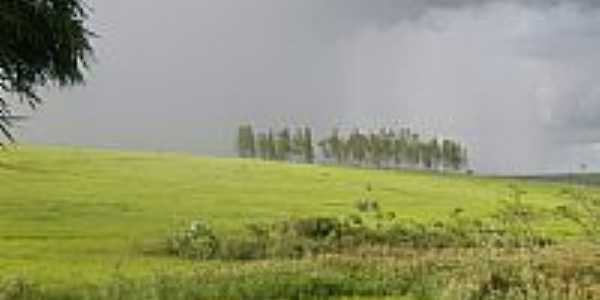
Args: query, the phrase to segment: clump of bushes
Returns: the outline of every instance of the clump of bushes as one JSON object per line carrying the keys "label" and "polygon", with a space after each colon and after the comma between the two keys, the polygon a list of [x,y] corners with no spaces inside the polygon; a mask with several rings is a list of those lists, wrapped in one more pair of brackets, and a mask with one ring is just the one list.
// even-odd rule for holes
{"label": "clump of bushes", "polygon": [[341,231],[341,222],[336,218],[320,217],[306,218],[291,219],[271,224],[250,224],[246,226],[244,234],[233,236],[217,236],[206,221],[192,221],[191,225],[176,229],[168,235],[166,243],[168,253],[184,258],[205,260],[209,259],[238,260],[250,260],[272,258],[297,258],[324,253],[329,251],[334,243],[332,241],[339,238]]}
{"label": "clump of bushes", "polygon": [[325,254],[336,254],[350,252],[362,247],[373,247],[423,249],[468,248],[486,247],[503,248],[538,248],[554,244],[552,240],[536,230],[534,224],[540,216],[539,212],[522,201],[525,192],[511,186],[512,193],[509,200],[502,202],[496,212],[487,218],[474,218],[466,216],[463,209],[457,208],[446,218],[437,221],[421,222],[399,219],[394,212],[384,212],[376,200],[367,198],[357,202],[358,213],[337,217],[314,217],[292,218],[269,224],[247,224],[244,234],[233,236],[217,235],[208,223],[201,220],[191,222],[176,229],[167,236],[167,249],[170,254],[192,259],[254,260],[272,258],[300,258]]}
{"label": "clump of bushes", "polygon": [[167,249],[170,254],[176,255],[182,257],[194,259],[208,259],[215,258],[219,249],[219,240],[209,224],[206,222],[199,220],[189,222],[189,225],[185,225],[172,231],[167,237],[166,241]]}
{"label": "clump of bushes", "polygon": [[458,213],[453,214],[444,221],[426,222],[418,222],[397,219],[394,214],[379,213],[375,215],[354,214],[344,217],[312,217],[289,219],[269,224],[247,224],[244,234],[236,236],[217,236],[205,222],[199,221],[178,230],[168,236],[167,243],[169,253],[185,258],[197,259],[252,260],[274,258],[300,258],[325,254],[335,254],[352,252],[362,247],[377,247],[415,249],[475,248],[482,247],[509,248],[536,248],[550,246],[554,241],[533,230],[529,214],[520,215],[521,209],[511,204],[500,210],[493,218],[487,219],[470,218]]}

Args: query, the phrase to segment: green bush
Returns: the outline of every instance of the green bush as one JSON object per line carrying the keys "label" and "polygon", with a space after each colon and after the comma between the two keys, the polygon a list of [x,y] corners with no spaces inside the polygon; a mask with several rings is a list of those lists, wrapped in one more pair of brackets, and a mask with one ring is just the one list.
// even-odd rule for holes
{"label": "green bush", "polygon": [[166,242],[168,252],[177,256],[195,259],[208,259],[215,258],[219,249],[219,242],[210,225],[202,220],[189,222],[189,225],[183,226],[173,231],[167,236]]}
{"label": "green bush", "polygon": [[290,225],[287,229],[291,229],[295,235],[303,238],[314,239],[322,239],[333,236],[338,236],[340,233],[341,222],[337,218],[325,217],[316,217],[314,218],[303,218],[291,220],[289,221]]}

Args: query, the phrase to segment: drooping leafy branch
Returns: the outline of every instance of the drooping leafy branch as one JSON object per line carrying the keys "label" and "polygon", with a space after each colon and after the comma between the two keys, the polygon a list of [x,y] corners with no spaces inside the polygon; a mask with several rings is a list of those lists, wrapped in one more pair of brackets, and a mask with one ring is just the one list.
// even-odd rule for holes
{"label": "drooping leafy branch", "polygon": [[0,130],[7,139],[13,140],[9,128],[17,121],[24,117],[14,115],[10,107],[16,104],[29,104],[33,109],[43,102],[37,91],[38,88],[52,84],[61,87],[83,84],[85,72],[93,55],[91,40],[96,36],[85,24],[88,19],[89,8],[80,0],[1,0],[0,5]]}

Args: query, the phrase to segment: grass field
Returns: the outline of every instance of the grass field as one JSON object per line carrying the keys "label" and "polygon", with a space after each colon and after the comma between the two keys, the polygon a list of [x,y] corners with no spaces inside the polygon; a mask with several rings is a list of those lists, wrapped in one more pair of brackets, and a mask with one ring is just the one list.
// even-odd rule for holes
{"label": "grass field", "polygon": [[[357,200],[367,197],[376,199],[385,210],[394,211],[401,217],[424,219],[445,217],[455,208],[463,208],[468,214],[485,215],[510,194],[510,184],[516,184],[527,192],[525,201],[541,208],[553,208],[565,201],[559,195],[562,185],[558,184],[417,172],[383,171],[308,165],[299,165],[235,159],[222,159],[180,154],[122,152],[61,147],[23,146],[0,153],[0,276],[23,275],[51,285],[76,285],[102,281],[116,270],[135,276],[162,269],[185,270],[194,267],[210,267],[211,262],[195,263],[147,253],[145,249],[162,240],[173,224],[184,219],[201,218],[209,220],[220,230],[235,232],[248,222],[269,221],[292,216],[335,215],[353,211]],[[568,234],[570,230],[554,224],[547,224],[556,235]]]}

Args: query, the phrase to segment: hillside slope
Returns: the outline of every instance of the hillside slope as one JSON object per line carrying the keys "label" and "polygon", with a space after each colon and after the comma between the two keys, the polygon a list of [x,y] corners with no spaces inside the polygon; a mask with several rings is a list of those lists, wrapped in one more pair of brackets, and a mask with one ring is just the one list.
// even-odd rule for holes
{"label": "hillside slope", "polygon": [[[135,267],[143,271],[150,264],[167,259],[141,255],[139,249],[149,242],[161,239],[175,222],[191,218],[206,218],[220,230],[238,230],[246,223],[271,220],[291,216],[349,213],[355,211],[354,205],[357,200],[367,197],[376,199],[386,211],[394,211],[401,217],[420,218],[443,217],[459,206],[472,214],[485,214],[510,194],[509,184],[516,183],[528,192],[525,201],[541,207],[554,207],[562,201],[557,196],[561,186],[553,184],[520,182],[496,179],[412,172],[384,171],[288,164],[234,159],[221,159],[179,154],[141,153],[58,147],[27,146],[0,153],[0,273],[36,272],[40,277],[58,277],[55,267],[59,265],[63,275],[68,277],[80,271],[91,277],[90,269],[110,268],[125,261],[136,261]],[[366,186],[372,186],[372,191],[368,192]]]}

